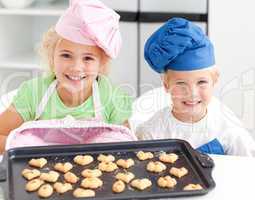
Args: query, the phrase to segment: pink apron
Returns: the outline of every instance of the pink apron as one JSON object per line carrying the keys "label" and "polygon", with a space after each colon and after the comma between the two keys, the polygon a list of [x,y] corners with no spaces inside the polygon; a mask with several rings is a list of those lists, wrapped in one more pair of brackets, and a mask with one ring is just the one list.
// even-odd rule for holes
{"label": "pink apron", "polygon": [[95,111],[95,118],[91,119],[81,120],[77,120],[70,116],[69,115],[62,119],[46,120],[38,120],[42,114],[47,104],[50,97],[56,89],[57,81],[56,79],[54,82],[52,82],[42,99],[36,111],[36,116],[34,121],[25,122],[18,128],[12,131],[8,136],[5,148],[6,150],[17,147],[32,146],[59,145],[83,144],[92,143],[117,142],[128,141],[132,141],[137,140],[136,136],[127,128],[125,126],[119,125],[109,124],[104,122],[100,109],[102,109],[99,93],[98,85],[97,81],[94,81],[92,89],[93,102]]}

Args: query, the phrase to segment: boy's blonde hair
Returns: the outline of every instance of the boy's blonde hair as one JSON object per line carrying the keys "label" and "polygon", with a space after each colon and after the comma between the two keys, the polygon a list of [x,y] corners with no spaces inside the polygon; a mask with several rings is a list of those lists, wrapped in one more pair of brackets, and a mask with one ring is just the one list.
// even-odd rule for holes
{"label": "boy's blonde hair", "polygon": [[[51,27],[43,36],[42,41],[39,48],[39,55],[41,56],[42,60],[43,63],[49,68],[52,73],[54,73],[54,53],[56,46],[63,38],[56,32],[54,27]],[[103,75],[107,75],[109,73],[110,57],[106,55],[104,51],[101,49],[103,54],[102,59],[102,63],[103,67],[101,71],[100,71]]]}

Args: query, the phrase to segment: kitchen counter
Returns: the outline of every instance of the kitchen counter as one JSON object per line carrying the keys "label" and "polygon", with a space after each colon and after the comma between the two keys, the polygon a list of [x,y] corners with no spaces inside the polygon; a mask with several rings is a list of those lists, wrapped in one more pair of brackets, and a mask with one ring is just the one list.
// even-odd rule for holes
{"label": "kitchen counter", "polygon": [[[203,196],[190,197],[180,198],[175,198],[178,200],[188,200],[186,199],[203,200],[238,199],[252,200],[255,196],[254,182],[255,178],[255,158],[251,158],[231,156],[220,156],[212,155],[212,157],[215,162],[215,167],[213,171],[213,177],[216,183],[216,188],[211,191],[207,194]],[[4,200],[3,196],[3,192],[1,189],[0,196],[0,200]]]}

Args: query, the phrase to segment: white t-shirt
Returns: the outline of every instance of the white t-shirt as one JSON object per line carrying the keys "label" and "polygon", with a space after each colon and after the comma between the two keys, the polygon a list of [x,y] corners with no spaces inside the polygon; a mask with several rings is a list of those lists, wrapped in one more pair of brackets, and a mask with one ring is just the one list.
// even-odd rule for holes
{"label": "white t-shirt", "polygon": [[225,154],[231,155],[250,156],[255,156],[255,142],[247,130],[243,126],[241,122],[237,118],[232,111],[215,98],[213,98],[209,105],[207,109],[207,115],[203,119],[198,122],[194,123],[185,123],[178,120],[173,116],[171,111],[171,107],[166,107],[157,112],[154,116],[147,121],[140,125],[136,130],[136,134],[138,138],[142,140],[155,139],[182,139],[188,141],[194,148],[198,148],[216,139],[218,140],[223,148]]}

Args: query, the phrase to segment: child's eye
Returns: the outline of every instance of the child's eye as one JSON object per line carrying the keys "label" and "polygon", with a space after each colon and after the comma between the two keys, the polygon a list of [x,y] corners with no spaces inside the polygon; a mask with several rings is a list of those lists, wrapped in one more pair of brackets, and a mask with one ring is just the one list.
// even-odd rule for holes
{"label": "child's eye", "polygon": [[83,60],[88,61],[93,61],[95,59],[92,57],[87,56],[83,58],[85,59]]}
{"label": "child's eye", "polygon": [[175,85],[185,85],[185,82],[181,81],[179,81],[175,83],[177,84]]}
{"label": "child's eye", "polygon": [[207,84],[209,82],[205,80],[201,80],[197,83],[200,85]]}
{"label": "child's eye", "polygon": [[71,55],[66,53],[59,55],[64,58],[71,58]]}

